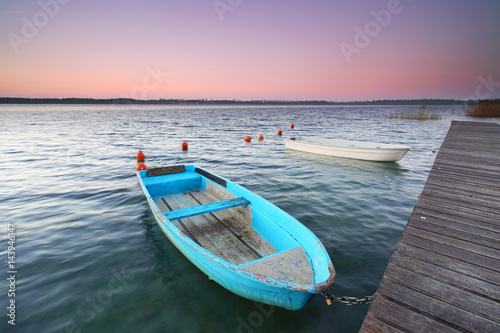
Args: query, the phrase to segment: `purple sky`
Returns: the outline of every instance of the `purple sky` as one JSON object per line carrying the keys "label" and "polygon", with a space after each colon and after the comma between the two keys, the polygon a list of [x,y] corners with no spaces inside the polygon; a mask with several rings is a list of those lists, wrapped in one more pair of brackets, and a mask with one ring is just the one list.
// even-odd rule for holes
{"label": "purple sky", "polygon": [[103,98],[128,97],[148,99],[163,98],[256,99],[303,100],[354,100],[432,98],[500,98],[500,1],[432,0],[376,0],[372,1],[298,0],[136,0],[108,1],[86,0],[0,0],[0,96],[23,97],[88,97]]}

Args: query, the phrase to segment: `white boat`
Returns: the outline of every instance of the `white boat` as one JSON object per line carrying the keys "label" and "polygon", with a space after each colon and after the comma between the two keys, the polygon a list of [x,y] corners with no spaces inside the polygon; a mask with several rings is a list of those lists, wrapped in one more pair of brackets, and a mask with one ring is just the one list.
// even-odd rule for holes
{"label": "white boat", "polygon": [[410,148],[406,146],[401,145],[378,143],[355,141],[335,139],[327,139],[311,137],[301,137],[297,138],[285,139],[285,148],[289,149],[318,154],[332,156],[372,161],[393,162],[402,159]]}

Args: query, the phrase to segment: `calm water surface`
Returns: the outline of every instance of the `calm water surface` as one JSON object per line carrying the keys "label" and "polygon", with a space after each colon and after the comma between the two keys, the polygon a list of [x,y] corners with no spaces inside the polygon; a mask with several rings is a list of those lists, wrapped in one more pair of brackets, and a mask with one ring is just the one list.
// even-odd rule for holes
{"label": "calm water surface", "polygon": [[[0,107],[0,210],[3,216],[0,251],[0,305],[2,309],[1,332],[358,332],[368,308],[365,304],[351,308],[338,303],[329,307],[318,295],[302,310],[295,312],[258,304],[235,295],[210,280],[178,252],[157,226],[135,176],[135,154],[142,148],[148,167],[193,163],[240,184],[269,200],[302,222],[323,242],[339,275],[331,294],[361,297],[374,293],[425,182],[436,154],[452,120],[463,120],[464,106],[440,107],[441,120],[425,121],[387,119],[389,114],[411,109],[407,107],[296,107],[155,106],[5,105]],[[409,145],[413,149],[398,163],[381,163],[326,157],[285,150],[282,138],[308,135]],[[16,275],[15,297],[8,297],[7,225],[16,225],[15,261]],[[6,309],[11,299],[16,299],[15,328],[7,323]],[[188,152],[179,149],[182,141],[190,143]],[[242,140],[248,135],[255,138],[250,144]],[[283,137],[276,135],[279,129],[284,131]],[[264,141],[257,141],[258,135],[264,135]]]}

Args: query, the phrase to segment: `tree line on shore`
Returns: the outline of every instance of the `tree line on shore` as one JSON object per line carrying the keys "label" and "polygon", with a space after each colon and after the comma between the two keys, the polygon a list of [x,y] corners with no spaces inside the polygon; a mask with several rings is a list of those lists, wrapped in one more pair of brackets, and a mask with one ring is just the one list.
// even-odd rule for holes
{"label": "tree line on shore", "polygon": [[0,104],[95,104],[138,105],[183,105],[181,104],[196,105],[319,105],[395,105],[467,105],[475,103],[477,101],[469,100],[441,99],[419,99],[391,100],[349,101],[302,100],[245,100],[201,99],[153,99],[145,100],[126,98],[97,99],[93,98],[34,98],[12,97],[0,97]]}

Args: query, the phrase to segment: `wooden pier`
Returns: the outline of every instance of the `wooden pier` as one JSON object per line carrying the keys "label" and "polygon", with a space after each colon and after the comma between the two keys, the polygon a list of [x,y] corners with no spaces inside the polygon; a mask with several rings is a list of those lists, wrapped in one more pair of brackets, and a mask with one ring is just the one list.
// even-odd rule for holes
{"label": "wooden pier", "polygon": [[500,332],[500,124],[484,122],[463,122],[453,121],[438,153],[423,190],[388,266],[361,328],[360,332]]}

